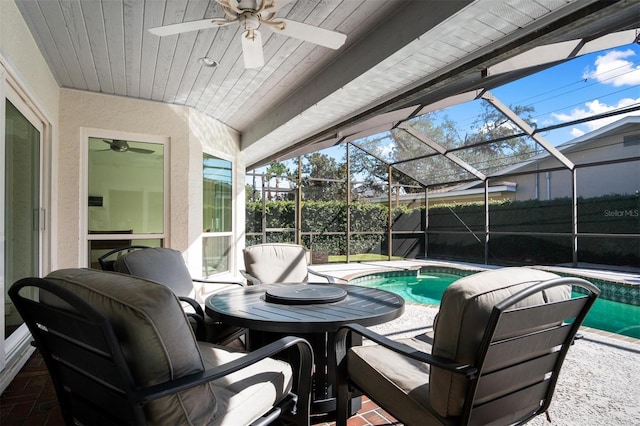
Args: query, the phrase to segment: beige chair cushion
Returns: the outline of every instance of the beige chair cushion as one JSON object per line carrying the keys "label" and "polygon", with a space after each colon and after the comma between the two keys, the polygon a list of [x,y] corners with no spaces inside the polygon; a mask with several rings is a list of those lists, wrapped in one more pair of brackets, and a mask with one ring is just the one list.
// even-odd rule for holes
{"label": "beige chair cushion", "polygon": [[[429,409],[429,378],[430,370],[429,365],[398,354],[379,345],[352,347],[347,354],[347,366],[349,375],[368,396],[390,411],[392,415],[406,425],[420,425],[439,424],[438,420]],[[406,344],[422,352],[431,353],[431,345],[416,339],[402,339],[397,341]]]}
{"label": "beige chair cushion", "polygon": [[[128,275],[85,269],[67,269],[52,272],[46,278],[72,291],[95,308],[109,319],[120,342],[126,359],[138,385],[142,387],[156,384],[204,370],[204,365],[194,335],[176,296],[165,286]],[[183,392],[156,400],[144,406],[150,424],[206,424],[212,421],[216,412],[216,400],[212,384],[204,384]]]}
{"label": "beige chair cushion", "polygon": [[244,248],[244,262],[247,273],[259,279],[263,284],[280,283],[284,283],[288,282],[293,283],[306,282],[308,279],[308,271],[305,248],[301,246],[289,244],[261,244]]}
{"label": "beige chair cushion", "polygon": [[[250,424],[264,413],[269,411],[274,405],[290,392],[292,385],[292,371],[290,366],[285,362],[267,358],[247,368],[226,376],[213,382],[213,387],[218,407],[218,411],[211,425],[226,425],[233,426]],[[198,342],[203,359],[205,368],[212,368],[223,363],[229,362],[243,356],[242,353],[232,352],[208,343]]]}
{"label": "beige chair cushion", "polygon": [[[498,303],[515,293],[538,282],[559,277],[553,273],[521,267],[517,268],[505,268],[478,273],[458,280],[445,290],[438,315],[434,322],[434,338],[432,354],[455,360],[461,363],[473,364],[492,309]],[[447,417],[460,415],[464,401],[466,389],[464,377],[447,372],[437,368],[432,368],[429,381],[431,406],[442,416]],[[571,286],[561,286],[532,296],[519,303],[516,307],[528,306],[568,299],[571,293]]]}

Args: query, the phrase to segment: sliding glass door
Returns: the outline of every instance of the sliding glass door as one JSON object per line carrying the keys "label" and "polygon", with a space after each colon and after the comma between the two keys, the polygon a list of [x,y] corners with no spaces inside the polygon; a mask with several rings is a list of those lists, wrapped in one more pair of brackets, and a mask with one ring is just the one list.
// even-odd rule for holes
{"label": "sliding glass door", "polygon": [[0,200],[2,217],[1,224],[3,232],[0,232],[2,254],[0,258],[0,277],[2,278],[4,302],[3,329],[4,336],[3,343],[2,364],[8,358],[28,331],[7,295],[7,291],[14,282],[24,277],[40,275],[41,234],[43,230],[41,219],[43,212],[41,205],[41,142],[42,126],[29,116],[29,112],[16,100],[5,99],[4,136],[0,148],[4,157]]}

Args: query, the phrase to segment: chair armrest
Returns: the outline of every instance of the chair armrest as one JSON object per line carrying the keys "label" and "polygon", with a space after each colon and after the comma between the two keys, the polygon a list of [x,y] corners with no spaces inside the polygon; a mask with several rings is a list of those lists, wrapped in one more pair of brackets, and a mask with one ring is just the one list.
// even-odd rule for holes
{"label": "chair armrest", "polygon": [[335,283],[335,281],[334,277],[315,271],[311,269],[308,269],[308,272],[311,274],[324,278],[330,283]]}
{"label": "chair armrest", "polygon": [[347,324],[339,329],[336,338],[336,355],[338,363],[342,361],[346,355],[347,347],[346,343],[350,333],[354,332],[390,350],[419,361],[455,373],[465,375],[468,379],[473,379],[477,373],[477,368],[466,364],[461,364],[449,359],[433,355],[419,351],[407,345],[392,340],[376,333],[359,324]]}
{"label": "chair armrest", "polygon": [[137,249],[144,249],[149,248],[148,246],[136,245],[131,245],[129,246],[116,248],[104,254],[97,259],[100,265],[102,270],[109,271],[113,271],[114,269],[113,267],[114,261],[108,261],[107,259],[111,256],[119,252],[126,252]]}
{"label": "chair armrest", "polygon": [[179,296],[177,299],[190,305],[194,312],[184,312],[188,317],[193,319],[196,323],[196,329],[195,331],[196,339],[203,342],[206,338],[206,329],[204,312],[201,305],[198,302],[191,298],[186,296]]}
{"label": "chair armrest", "polygon": [[236,285],[244,287],[246,284],[242,282],[238,281],[230,281],[212,280],[193,278],[192,277],[192,281],[205,284],[217,284],[224,285],[229,284]]}
{"label": "chair armrest", "polygon": [[188,304],[193,308],[196,314],[202,316],[200,317],[204,318],[204,312],[201,305],[198,302],[192,298],[185,296],[178,296],[179,300]]}
{"label": "chair armrest", "polygon": [[258,285],[263,283],[257,278],[253,276],[244,270],[240,270],[240,272],[247,280],[247,284],[250,285]]}
{"label": "chair armrest", "polygon": [[299,363],[297,374],[297,380],[293,381],[297,385],[293,392],[298,396],[297,410],[301,418],[308,417],[310,408],[311,384],[313,361],[313,353],[309,342],[300,337],[286,336],[272,343],[225,364],[200,372],[138,390],[136,397],[139,403],[144,403],[194,387],[220,378],[254,364],[261,360],[284,351],[291,347],[295,346],[299,355]]}

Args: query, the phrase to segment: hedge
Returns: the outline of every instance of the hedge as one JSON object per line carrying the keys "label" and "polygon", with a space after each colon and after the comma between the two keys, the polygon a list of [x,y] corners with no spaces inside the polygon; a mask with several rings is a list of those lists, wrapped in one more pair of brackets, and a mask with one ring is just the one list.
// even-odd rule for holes
{"label": "hedge", "polygon": [[[429,235],[427,252],[430,257],[458,258],[480,260],[484,258],[483,232],[485,212],[483,204],[469,203],[436,206],[429,209]],[[489,223],[491,232],[572,233],[572,211],[570,198],[561,198],[548,201],[533,200],[492,202],[489,207]],[[636,195],[608,195],[599,197],[578,200],[578,233],[640,234],[640,197]],[[338,201],[305,201],[302,207],[302,233],[314,233],[313,237],[306,235],[303,243],[314,250],[336,255],[346,255],[346,203]],[[489,245],[489,257],[496,261],[528,263],[550,263],[571,262],[571,236],[515,236],[492,236]],[[388,254],[387,243],[388,211],[386,205],[366,203],[354,203],[350,206],[351,240],[351,254],[368,253]],[[581,237],[579,241],[579,261],[640,266],[640,241],[636,238],[607,238]],[[397,232],[404,231],[408,233],[394,236],[394,251],[397,247],[410,246],[401,255],[418,256],[424,252],[424,237],[411,232],[425,230],[426,218],[424,207],[413,209],[400,207],[392,209],[392,229]],[[291,201],[268,201],[266,205],[267,228],[295,228],[295,203]],[[261,232],[262,203],[247,203],[246,232]],[[289,241],[295,239],[293,234],[277,235],[271,233],[268,240]],[[250,237],[247,244],[261,242],[261,237]],[[459,235],[445,233],[451,231],[463,232]],[[403,244],[402,239],[408,239],[409,244]],[[375,232],[371,234],[357,234],[360,232]]]}

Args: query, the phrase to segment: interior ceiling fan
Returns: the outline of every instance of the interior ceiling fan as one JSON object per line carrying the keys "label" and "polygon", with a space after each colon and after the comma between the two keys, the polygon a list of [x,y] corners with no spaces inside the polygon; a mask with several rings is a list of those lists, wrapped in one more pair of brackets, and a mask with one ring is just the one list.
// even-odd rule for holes
{"label": "interior ceiling fan", "polygon": [[261,33],[258,29],[262,23],[273,32],[278,33],[333,49],[339,49],[346,40],[346,35],[338,32],[283,18],[275,18],[275,12],[291,0],[279,0],[277,6],[275,0],[215,0],[222,8],[227,17],[200,20],[168,25],[148,29],[151,33],[160,36],[164,36],[234,24],[239,24],[244,30],[241,38],[245,68],[261,68],[264,64]]}
{"label": "interior ceiling fan", "polygon": [[143,154],[150,154],[155,152],[153,150],[131,147],[129,145],[126,140],[115,140],[111,141],[103,139],[104,142],[110,145],[110,148],[103,150],[105,151],[112,150],[118,152],[131,152]]}

